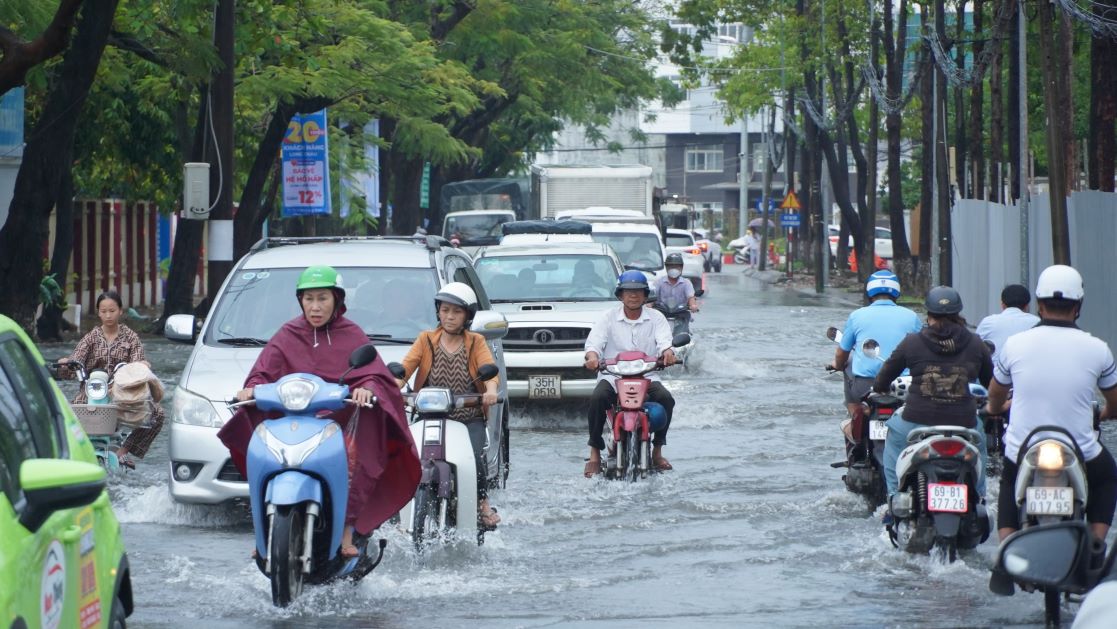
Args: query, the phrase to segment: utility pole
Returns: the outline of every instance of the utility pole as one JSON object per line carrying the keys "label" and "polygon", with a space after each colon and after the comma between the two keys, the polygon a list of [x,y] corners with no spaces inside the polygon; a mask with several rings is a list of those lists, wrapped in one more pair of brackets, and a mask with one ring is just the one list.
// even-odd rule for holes
{"label": "utility pole", "polygon": [[1025,287],[1030,285],[1029,217],[1030,186],[1028,180],[1028,135],[1026,69],[1026,17],[1024,11],[1024,2],[1017,2],[1018,17],[1017,21],[1018,27],[1018,82],[1019,149],[1017,169],[1019,185],[1017,192],[1020,206],[1020,281]]}
{"label": "utility pole", "polygon": [[740,123],[740,138],[739,171],[739,192],[740,200],[739,205],[738,238],[743,237],[745,233],[747,225],[748,182],[751,174],[749,170],[749,154],[747,120],[747,114],[743,114]]}
{"label": "utility pole", "polygon": [[[821,157],[823,162],[821,172],[820,197],[822,202],[821,215],[821,220],[817,237],[818,255],[820,262],[819,277],[821,282],[816,282],[816,287],[821,294],[829,283],[829,272],[830,256],[828,235],[832,205],[830,197],[829,166],[824,153]],[[820,5],[820,50],[825,50],[825,0],[821,0]],[[826,105],[825,78],[820,78],[819,83],[819,92],[821,100],[820,116],[825,119]]]}
{"label": "utility pole", "polygon": [[210,170],[211,176],[210,189],[216,191],[215,205],[209,216],[209,231],[206,249],[208,262],[207,298],[210,308],[233,264],[233,217],[232,213],[234,174],[233,151],[233,106],[235,61],[234,52],[234,30],[235,0],[218,0],[214,26],[214,39],[221,68],[215,76],[210,90],[211,106],[207,109],[210,119],[209,132],[213,138],[213,147],[218,167]]}
{"label": "utility pole", "polygon": [[771,176],[771,155],[774,130],[774,112],[772,112],[768,123],[764,135],[764,155],[761,161],[763,168],[761,202],[761,227],[762,231],[759,267],[760,272],[766,270],[766,264],[768,256],[769,212],[769,207]]}

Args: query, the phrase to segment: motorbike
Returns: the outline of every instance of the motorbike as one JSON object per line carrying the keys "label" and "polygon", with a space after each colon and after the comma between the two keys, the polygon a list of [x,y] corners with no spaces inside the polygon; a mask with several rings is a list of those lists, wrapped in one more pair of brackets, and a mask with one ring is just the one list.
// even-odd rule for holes
{"label": "motorbike", "polygon": [[[425,387],[417,392],[405,394],[405,401],[413,410],[411,432],[420,452],[422,475],[414,497],[400,512],[401,525],[410,535],[417,549],[421,550],[436,540],[449,538],[453,533],[475,536],[478,544],[483,544],[486,530],[479,522],[478,512],[479,504],[475,458],[466,424],[448,419],[451,409],[480,405],[482,394],[453,394],[447,388]],[[497,365],[488,364],[480,367],[475,382],[491,380],[499,374]],[[403,379],[405,369],[398,363],[391,363],[387,366],[396,378]],[[488,446],[486,431],[486,451]]]}
{"label": "motorbike", "polygon": [[[620,352],[616,357],[602,361],[599,370],[616,376],[617,401],[606,413],[606,443],[609,453],[604,474],[609,479],[622,479],[632,483],[652,473],[652,434],[666,425],[666,410],[657,403],[647,401],[647,392],[651,381],[645,376],[653,371],[662,370],[663,366],[659,359],[639,351]],[[690,343],[690,335],[685,333],[673,337],[672,347],[683,347]]]}
{"label": "motorbike", "polygon": [[[1105,543],[1092,537],[1085,519],[1085,511],[1088,500],[1088,486],[1083,453],[1069,432],[1059,426],[1038,426],[1023,440],[1017,463],[1018,469],[1015,487],[1015,500],[1021,515],[1021,530],[1006,538],[998,552],[997,565],[1021,583],[1031,585],[1044,592],[1045,617],[1049,625],[1059,625],[1062,599],[1083,594],[1096,584],[1104,570],[1105,558]],[[1065,572],[1035,575],[1019,565],[1042,551],[1033,541],[1023,543],[1018,538],[1048,529],[1054,529],[1062,533],[1041,533],[1035,539],[1061,539],[1059,547],[1064,548],[1066,557],[1075,559]],[[1095,427],[1099,418],[1095,407]],[[1053,579],[1056,575],[1066,578]],[[1079,525],[1083,533],[1077,533]]]}
{"label": "motorbike", "polygon": [[84,364],[78,361],[54,361],[48,365],[48,370],[55,376],[62,367],[72,369],[86,394],[87,403],[70,405],[92,444],[100,465],[110,472],[116,472],[126,468],[116,453],[133,429],[145,426],[152,414],[152,401],[138,407],[127,407],[113,402],[111,394],[114,372],[127,363],[119,363],[110,370],[95,370],[88,373]]}
{"label": "motorbike", "polygon": [[[299,596],[304,585],[324,584],[343,578],[359,581],[380,563],[387,542],[382,538],[374,556],[370,548],[370,536],[355,534],[353,542],[359,551],[357,557],[344,557],[339,553],[349,492],[349,465],[345,438],[338,423],[317,414],[359,404],[350,398],[348,385],[333,384],[309,373],[292,373],[271,384],[256,385],[253,400],[231,403],[230,408],[254,404],[259,410],[284,412],[283,416],[262,421],[253,432],[246,456],[249,497],[255,537],[257,568],[270,579],[273,604],[284,608]],[[378,355],[372,344],[357,348],[349,357],[350,370],[371,363]],[[373,407],[376,399],[364,406]]]}
{"label": "motorbike", "polygon": [[[655,303],[654,308],[663,314],[671,325],[673,339],[682,334],[690,335],[690,323],[693,316],[686,303]],[[687,358],[694,349],[694,340],[692,336],[690,342],[681,347],[676,347],[676,355],[680,364],[685,368],[687,367]]]}

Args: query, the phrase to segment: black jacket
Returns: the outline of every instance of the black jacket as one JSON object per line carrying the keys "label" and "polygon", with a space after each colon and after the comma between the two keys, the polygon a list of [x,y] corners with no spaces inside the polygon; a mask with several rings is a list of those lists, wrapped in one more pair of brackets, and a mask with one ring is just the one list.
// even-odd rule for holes
{"label": "black jacket", "polygon": [[971,428],[975,427],[976,402],[969,390],[969,382],[976,380],[987,387],[993,375],[991,352],[981,339],[962,325],[947,322],[938,327],[925,326],[920,332],[907,335],[892,353],[876,377],[873,389],[879,392],[888,392],[892,381],[906,368],[910,370],[912,378],[902,415],[903,419],[923,425],[953,425]]}

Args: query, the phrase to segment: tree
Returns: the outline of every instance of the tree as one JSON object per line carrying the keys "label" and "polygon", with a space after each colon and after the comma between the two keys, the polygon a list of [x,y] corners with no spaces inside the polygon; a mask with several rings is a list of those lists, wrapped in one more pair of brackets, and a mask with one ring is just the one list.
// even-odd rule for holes
{"label": "tree", "polygon": [[[82,4],[82,0],[61,0],[50,22],[38,36],[30,41],[26,41],[9,28],[0,24],[0,97],[8,91],[25,83],[27,74],[34,67],[61,53],[66,49],[75,19]],[[29,8],[42,10],[44,6],[31,4]],[[34,21],[42,16],[41,12],[37,15],[28,16]]]}

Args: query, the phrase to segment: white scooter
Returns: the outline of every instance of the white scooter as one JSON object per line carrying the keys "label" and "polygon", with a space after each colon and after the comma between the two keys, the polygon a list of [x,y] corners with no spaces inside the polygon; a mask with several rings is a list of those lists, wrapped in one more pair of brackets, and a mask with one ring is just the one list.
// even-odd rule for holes
{"label": "white scooter", "polygon": [[[454,535],[464,537],[475,536],[478,544],[483,544],[485,529],[478,525],[478,495],[476,463],[468,429],[464,423],[448,419],[451,409],[480,405],[481,394],[454,395],[446,388],[424,387],[418,392],[405,394],[405,400],[412,409],[411,433],[420,454],[422,474],[415,496],[400,512],[401,527],[409,533],[418,550],[440,539],[447,539]],[[476,381],[487,381],[498,375],[499,369],[492,364],[481,366]],[[390,363],[387,368],[401,380],[405,372],[399,363]],[[488,449],[487,431],[484,450]]]}

